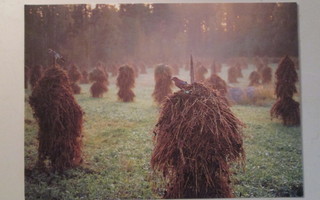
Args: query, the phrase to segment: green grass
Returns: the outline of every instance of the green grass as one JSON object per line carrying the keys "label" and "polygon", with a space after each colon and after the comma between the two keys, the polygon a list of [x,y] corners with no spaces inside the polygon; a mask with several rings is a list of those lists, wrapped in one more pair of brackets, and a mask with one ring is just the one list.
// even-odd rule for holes
{"label": "green grass", "polygon": [[[84,134],[84,163],[81,167],[69,170],[62,174],[41,172],[34,168],[37,158],[37,125],[32,115],[32,111],[27,101],[25,108],[25,166],[26,170],[25,187],[25,193],[26,199],[112,199],[137,198],[149,199],[160,198],[163,191],[163,182],[160,177],[154,175],[150,167],[150,159],[153,147],[152,138],[152,130],[158,118],[159,108],[153,103],[151,95],[154,85],[152,72],[149,68],[148,74],[139,76],[134,90],[136,95],[135,102],[131,103],[124,103],[117,101],[115,82],[115,77],[111,78],[111,83],[108,91],[103,98],[97,99],[91,98],[89,92],[90,85],[81,85],[82,93],[75,96],[85,113]],[[247,157],[245,171],[234,165],[233,170],[235,174],[232,178],[234,191],[237,197],[268,197],[301,196],[303,184],[302,164],[301,127],[283,127],[280,121],[276,120],[271,121],[269,113],[270,106],[233,105],[232,110],[246,125],[244,132],[244,145]],[[188,72],[182,71],[180,76],[186,78]],[[246,85],[245,78],[238,85]],[[31,91],[26,90],[26,100]]]}

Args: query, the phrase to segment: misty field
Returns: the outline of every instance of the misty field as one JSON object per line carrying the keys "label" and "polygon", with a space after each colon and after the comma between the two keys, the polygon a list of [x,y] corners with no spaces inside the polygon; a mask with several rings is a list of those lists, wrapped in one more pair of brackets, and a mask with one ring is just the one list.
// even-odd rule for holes
{"label": "misty field", "polygon": [[[34,168],[37,160],[37,124],[32,115],[32,111],[27,100],[31,92],[30,88],[26,90],[25,107],[25,199],[118,199],[131,198],[148,199],[161,198],[164,191],[164,181],[150,169],[150,160],[153,147],[152,136],[152,130],[157,120],[159,108],[153,101],[151,95],[154,88],[153,69],[148,68],[148,74],[140,74],[136,82],[136,86],[134,90],[136,97],[134,103],[124,103],[117,101],[117,89],[115,85],[115,77],[110,77],[109,91],[101,98],[91,98],[89,91],[90,84],[81,84],[82,92],[75,97],[85,113],[84,118],[84,162],[80,168],[71,169],[63,173],[42,172]],[[244,146],[246,154],[246,160],[245,167],[233,166],[232,183],[236,197],[290,197],[303,196],[303,179],[301,127],[284,127],[280,121],[275,119],[271,121],[269,112],[273,102],[269,101],[262,106],[250,105],[234,105],[230,108],[246,125],[244,132]],[[238,86],[243,87],[247,85],[249,73],[254,69],[251,64],[248,69],[243,70],[244,77],[240,79]],[[187,80],[188,72],[181,69],[179,76]],[[223,67],[220,76],[226,80],[226,67]]]}

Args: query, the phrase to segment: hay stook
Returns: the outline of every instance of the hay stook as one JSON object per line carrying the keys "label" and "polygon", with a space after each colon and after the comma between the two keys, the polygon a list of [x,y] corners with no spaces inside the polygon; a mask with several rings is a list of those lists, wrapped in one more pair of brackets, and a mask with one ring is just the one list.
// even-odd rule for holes
{"label": "hay stook", "polygon": [[128,65],[124,65],[119,68],[119,73],[117,79],[117,83],[116,83],[119,90],[117,94],[120,100],[124,102],[132,102],[134,99],[135,95],[133,91],[131,90],[134,88],[135,84],[135,72],[133,68]]}
{"label": "hay stook", "polygon": [[271,83],[272,77],[272,71],[271,67],[270,67],[266,65],[266,67],[265,65],[261,71],[261,78],[262,84],[267,84]]}
{"label": "hay stook", "polygon": [[298,75],[295,68],[293,61],[287,56],[281,60],[277,69],[275,73],[276,79],[276,83],[275,94],[279,97],[292,97],[297,91],[295,84],[298,80]]}
{"label": "hay stook", "polygon": [[294,101],[292,97],[297,91],[295,84],[298,79],[298,75],[295,68],[294,63],[288,56],[284,56],[286,57],[282,58],[275,73],[276,77],[276,84],[275,93],[277,97],[277,101],[272,107],[270,111],[271,117],[281,118],[284,125],[288,126],[299,125],[300,123],[300,107],[298,102]]}
{"label": "hay stook", "polygon": [[238,78],[242,78],[243,77],[242,70],[240,63],[237,62],[234,67],[236,68],[236,77]]}
{"label": "hay stook", "polygon": [[82,70],[81,74],[81,78],[80,83],[84,84],[88,84],[89,82],[88,77],[89,75],[87,71],[86,70]]}
{"label": "hay stook", "polygon": [[216,62],[217,61],[213,61],[213,63],[211,65],[211,74],[216,74],[221,72],[221,64]]}
{"label": "hay stook", "polygon": [[60,171],[80,165],[82,161],[82,137],[83,111],[74,98],[67,73],[61,67],[52,67],[47,69],[43,77],[34,88],[29,100],[29,102],[33,110],[35,119],[36,119],[39,125],[38,140],[39,140],[38,153],[38,159],[37,166],[43,169],[46,167],[46,160],[50,161],[48,167],[50,167],[54,170]]}
{"label": "hay stook", "polygon": [[161,104],[162,102],[166,97],[167,96],[172,93],[172,89],[171,88],[173,84],[171,79],[172,75],[171,69],[170,67],[163,64],[159,64],[155,69],[154,75],[155,83],[155,87],[153,92],[152,95],[156,103]]}
{"label": "hay stook", "polygon": [[42,76],[43,67],[40,65],[36,65],[30,69],[30,81],[29,79],[31,87],[32,88],[36,87],[35,86],[38,81]]}
{"label": "hay stook", "polygon": [[239,69],[236,68],[238,67],[233,66],[229,68],[228,71],[228,82],[231,83],[238,83],[237,79],[239,76]]}
{"label": "hay stook", "polygon": [[98,67],[97,66],[89,75],[89,80],[92,82],[94,82],[90,88],[90,92],[93,98],[102,98],[104,93],[108,91],[108,87],[107,87],[109,83],[108,80],[108,74],[104,72],[104,70]]}
{"label": "hay stook", "polygon": [[241,128],[244,126],[242,122],[234,116],[229,107],[217,92],[199,83],[196,82],[168,97],[163,105],[160,117],[154,129],[154,142],[155,146],[152,154],[151,165],[154,171],[161,172],[167,183],[166,191],[163,198],[224,198],[233,197],[232,190],[230,183],[230,163],[237,161],[243,163],[245,158]]}
{"label": "hay stook", "polygon": [[226,96],[227,90],[227,83],[219,76],[215,74],[213,74],[206,80],[206,84],[213,88],[214,89],[218,90],[219,92],[222,96]]}
{"label": "hay stook", "polygon": [[260,78],[261,78],[259,73],[256,71],[252,71],[249,76],[249,81],[250,81],[248,86],[256,86],[260,85]]}
{"label": "hay stook", "polygon": [[78,83],[82,76],[80,70],[79,72],[79,68],[74,64],[73,64],[68,72],[68,75],[71,83],[71,87],[74,94],[80,94],[81,90],[80,85],[79,87]]}
{"label": "hay stook", "polygon": [[275,104],[272,106],[271,111],[271,117],[274,118],[281,118],[283,122],[284,125],[288,126],[292,126],[299,125],[300,123],[300,106],[298,102],[289,97],[284,97],[286,98],[281,98],[277,100]]}
{"label": "hay stook", "polygon": [[195,68],[195,81],[200,82],[204,82],[205,80],[205,74],[208,73],[208,69],[205,67],[199,62],[198,62]]}

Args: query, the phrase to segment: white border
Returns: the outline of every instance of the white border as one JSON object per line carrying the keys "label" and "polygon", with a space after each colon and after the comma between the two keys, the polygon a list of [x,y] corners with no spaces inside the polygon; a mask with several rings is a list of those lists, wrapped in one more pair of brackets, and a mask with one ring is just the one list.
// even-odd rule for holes
{"label": "white border", "polygon": [[[117,0],[109,1],[59,0],[0,0],[0,72],[1,76],[0,81],[0,147],[0,199],[7,200],[15,200],[24,199],[24,91],[23,87],[24,71],[24,4],[59,4],[96,3],[185,3],[197,3],[204,2],[209,3],[246,2],[251,3],[258,2],[275,2],[277,1],[265,0],[256,1],[252,0],[243,1],[239,0],[203,0],[199,1],[181,0],[143,1],[145,0],[125,1]],[[299,44],[301,64],[302,108],[302,115],[304,174],[304,198],[293,198],[296,199],[319,199],[320,195],[319,183],[320,177],[320,119],[320,111],[319,107],[320,99],[320,92],[319,88],[320,80],[320,14],[320,0],[301,0],[291,1],[281,0],[280,2],[297,2],[299,13]]]}

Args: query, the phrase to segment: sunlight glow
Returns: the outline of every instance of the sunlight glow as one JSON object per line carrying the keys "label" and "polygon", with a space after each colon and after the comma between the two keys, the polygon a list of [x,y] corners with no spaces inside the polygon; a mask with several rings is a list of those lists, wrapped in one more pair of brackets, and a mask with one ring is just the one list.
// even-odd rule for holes
{"label": "sunlight glow", "polygon": [[96,7],[96,3],[90,3],[90,5],[91,9],[95,9]]}

